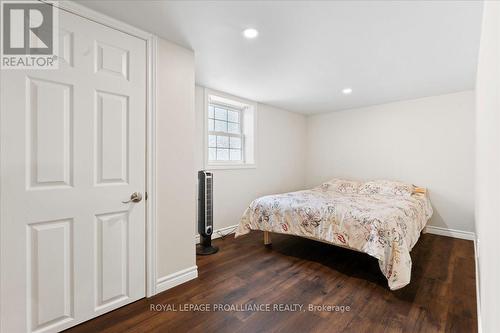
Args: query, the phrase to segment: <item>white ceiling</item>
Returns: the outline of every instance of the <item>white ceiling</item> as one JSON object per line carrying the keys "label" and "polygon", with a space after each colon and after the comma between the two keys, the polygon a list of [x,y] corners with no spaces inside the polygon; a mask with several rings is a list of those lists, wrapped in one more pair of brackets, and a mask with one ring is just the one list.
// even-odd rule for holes
{"label": "white ceiling", "polygon": [[[85,5],[196,51],[196,80],[198,84],[256,101],[302,113],[317,113],[453,92],[474,88],[483,1],[231,1],[100,1],[79,1]],[[257,28],[260,36],[253,40],[244,39],[240,33],[247,27]],[[342,95],[341,89],[352,86],[352,95]]]}

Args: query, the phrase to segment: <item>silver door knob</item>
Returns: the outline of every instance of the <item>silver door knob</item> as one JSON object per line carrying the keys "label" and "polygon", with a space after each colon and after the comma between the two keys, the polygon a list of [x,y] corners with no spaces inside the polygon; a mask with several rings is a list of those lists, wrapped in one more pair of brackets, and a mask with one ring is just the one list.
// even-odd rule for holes
{"label": "silver door knob", "polygon": [[126,201],[122,201],[123,204],[132,202],[136,203],[141,201],[142,199],[142,194],[138,192],[131,193],[130,200]]}

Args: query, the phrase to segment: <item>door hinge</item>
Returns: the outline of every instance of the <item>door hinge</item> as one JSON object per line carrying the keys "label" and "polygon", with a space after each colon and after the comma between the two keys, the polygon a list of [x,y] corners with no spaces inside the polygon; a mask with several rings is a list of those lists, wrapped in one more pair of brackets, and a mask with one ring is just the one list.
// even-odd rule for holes
{"label": "door hinge", "polygon": [[148,200],[148,192],[145,192],[145,200]]}

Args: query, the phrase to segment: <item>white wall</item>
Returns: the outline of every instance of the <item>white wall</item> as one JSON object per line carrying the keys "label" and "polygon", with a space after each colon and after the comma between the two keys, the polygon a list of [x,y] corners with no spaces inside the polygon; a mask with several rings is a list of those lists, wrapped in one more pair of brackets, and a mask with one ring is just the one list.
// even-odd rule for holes
{"label": "white wall", "polygon": [[465,231],[474,231],[474,95],[472,91],[424,98],[312,116],[308,120],[307,171],[307,182],[309,186],[318,184],[333,177],[343,177],[357,179],[394,179],[408,182],[428,188],[434,208],[434,214],[429,225]]}
{"label": "white wall", "polygon": [[[243,213],[253,199],[263,195],[290,191],[302,189],[305,182],[305,166],[306,116],[275,108],[258,103],[257,110],[257,130],[256,134],[257,142],[257,167],[253,169],[213,170],[214,176],[214,230],[237,225]],[[204,131],[203,127],[204,117],[204,88],[196,86],[196,165],[198,170],[204,169],[203,141]]]}
{"label": "white wall", "polygon": [[193,52],[166,41],[159,39],[158,48],[157,81],[156,150],[157,231],[157,279],[193,267],[195,263],[195,249],[193,243],[194,224],[196,219],[196,174],[194,156],[195,152],[194,73],[195,66]]}
{"label": "white wall", "polygon": [[498,308],[498,302],[500,298],[500,260],[498,259],[500,251],[500,191],[500,51],[500,2],[486,1],[484,8],[476,91],[476,219],[477,253],[479,257],[480,307],[483,332],[500,332],[500,318]]}

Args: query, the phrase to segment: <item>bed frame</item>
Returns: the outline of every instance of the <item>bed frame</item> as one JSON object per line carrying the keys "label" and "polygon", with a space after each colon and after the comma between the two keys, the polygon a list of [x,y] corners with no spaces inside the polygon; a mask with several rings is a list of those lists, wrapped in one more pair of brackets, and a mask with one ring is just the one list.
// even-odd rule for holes
{"label": "bed frame", "polygon": [[[366,253],[352,248],[351,247],[345,246],[338,244],[334,244],[327,241],[322,240],[312,237],[302,236],[289,234],[279,233],[279,234],[296,237],[312,240],[318,242],[324,243],[329,245],[339,247],[358,252],[362,253]],[[264,246],[268,246],[272,245],[271,232],[269,231],[263,231],[264,239]]]}
{"label": "bed frame", "polygon": [[270,245],[272,244],[271,233],[269,231],[265,231],[263,232],[264,238],[264,245]]}

